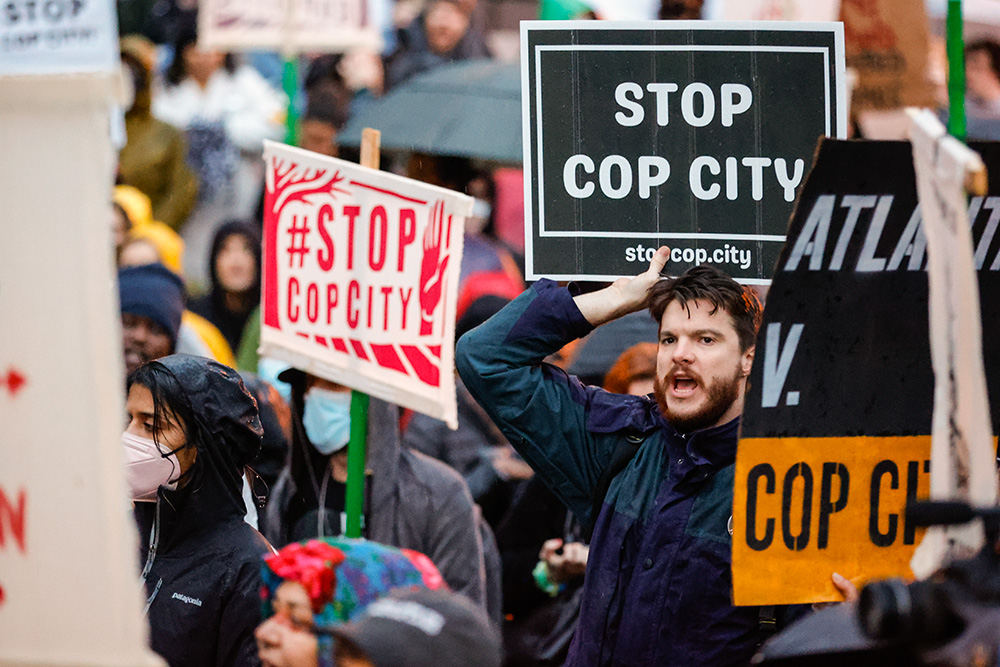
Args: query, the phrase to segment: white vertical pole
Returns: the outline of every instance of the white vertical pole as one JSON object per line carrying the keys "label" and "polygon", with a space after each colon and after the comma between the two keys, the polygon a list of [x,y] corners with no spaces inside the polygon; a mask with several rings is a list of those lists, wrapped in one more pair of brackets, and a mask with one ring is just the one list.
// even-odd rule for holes
{"label": "white vertical pole", "polygon": [[110,199],[115,159],[109,133],[114,78],[108,73],[0,77],[0,399],[0,664],[103,665],[158,664],[147,650],[135,537],[124,480],[124,456],[120,438],[124,422],[122,342],[112,248]]}

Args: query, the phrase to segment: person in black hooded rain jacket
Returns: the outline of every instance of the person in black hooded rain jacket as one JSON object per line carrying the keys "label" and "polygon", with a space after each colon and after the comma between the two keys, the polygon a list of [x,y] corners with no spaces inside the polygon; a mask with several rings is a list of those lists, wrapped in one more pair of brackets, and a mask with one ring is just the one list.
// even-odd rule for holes
{"label": "person in black hooded rain jacket", "polygon": [[123,436],[128,462],[127,477],[139,529],[151,647],[175,667],[259,665],[253,632],[260,619],[260,557],[271,549],[265,539],[243,520],[246,510],[241,491],[244,466],[260,451],[262,431],[256,406],[236,371],[205,358],[174,354],[143,365],[129,376],[127,406],[130,422]]}

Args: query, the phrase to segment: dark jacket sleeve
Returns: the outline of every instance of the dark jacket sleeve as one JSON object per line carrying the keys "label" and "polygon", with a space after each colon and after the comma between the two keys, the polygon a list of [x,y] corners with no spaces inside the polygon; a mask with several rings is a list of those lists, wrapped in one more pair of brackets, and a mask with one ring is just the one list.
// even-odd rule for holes
{"label": "dark jacket sleeve", "polygon": [[612,457],[616,440],[588,430],[588,416],[591,403],[601,390],[586,386],[556,367],[543,363],[544,358],[572,340],[588,333],[592,328],[580,312],[567,289],[559,288],[550,281],[540,281],[484,324],[463,336],[457,345],[456,366],[465,385],[518,451],[562,502],[585,522],[590,518],[592,497],[602,472]]}
{"label": "dark jacket sleeve", "polygon": [[219,629],[216,665],[223,666],[248,667],[260,665],[254,632],[261,619],[260,589],[261,583],[259,562],[247,561],[240,567],[228,596],[224,603]]}

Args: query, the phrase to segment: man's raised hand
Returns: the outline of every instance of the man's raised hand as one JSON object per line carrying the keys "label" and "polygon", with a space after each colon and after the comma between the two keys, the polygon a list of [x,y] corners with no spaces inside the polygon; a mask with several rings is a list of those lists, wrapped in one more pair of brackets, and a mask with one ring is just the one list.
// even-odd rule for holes
{"label": "man's raised hand", "polygon": [[634,304],[633,312],[642,308],[645,303],[648,290],[660,279],[660,275],[669,257],[670,249],[666,246],[661,246],[653,256],[646,271],[632,278],[620,278],[613,283],[612,287],[620,292],[623,303]]}
{"label": "man's raised hand", "polygon": [[607,288],[594,292],[580,295],[574,298],[575,303],[590,324],[597,326],[643,308],[649,288],[657,282],[669,256],[670,249],[666,246],[661,246],[653,256],[647,270],[632,278],[620,278]]}

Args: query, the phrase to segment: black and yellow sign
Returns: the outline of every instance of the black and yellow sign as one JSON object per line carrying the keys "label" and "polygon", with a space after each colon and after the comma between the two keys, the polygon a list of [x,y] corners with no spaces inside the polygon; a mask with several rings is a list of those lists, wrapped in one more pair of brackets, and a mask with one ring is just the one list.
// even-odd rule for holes
{"label": "black and yellow sign", "polygon": [[[825,140],[795,209],[769,292],[743,416],[734,495],[733,570],[735,602],[742,605],[800,603],[841,599],[830,579],[835,571],[859,583],[872,578],[909,575],[909,561],[922,534],[902,516],[906,502],[928,494],[934,382],[928,332],[927,242],[923,232],[909,143],[903,142],[848,142]],[[1000,396],[1000,339],[989,334],[1000,326],[1000,195],[1000,144],[971,144],[982,155],[991,176],[990,195],[970,198],[969,207],[983,318],[983,353],[990,396]],[[991,403],[994,434],[1000,424],[999,401]]]}
{"label": "black and yellow sign", "polygon": [[829,576],[835,571],[854,580],[895,576],[908,571],[910,556],[923,531],[906,523],[903,513],[906,503],[929,492],[930,436],[880,437],[742,439],[737,463],[734,522],[734,587],[738,593],[737,604],[745,594],[756,604],[826,601],[839,598]]}

